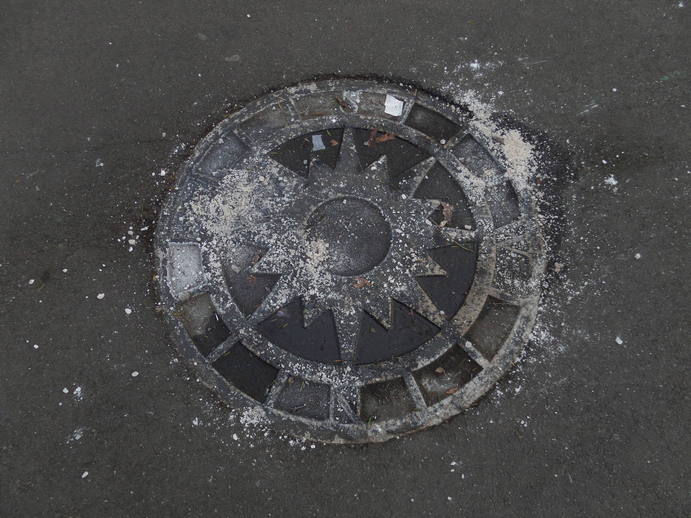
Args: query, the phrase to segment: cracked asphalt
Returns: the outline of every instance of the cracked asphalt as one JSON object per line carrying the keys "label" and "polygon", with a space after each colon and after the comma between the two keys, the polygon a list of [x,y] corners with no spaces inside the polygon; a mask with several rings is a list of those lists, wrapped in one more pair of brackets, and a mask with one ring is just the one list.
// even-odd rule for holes
{"label": "cracked asphalt", "polygon": [[[689,10],[686,1],[414,1],[142,2],[4,0],[0,17],[0,144],[2,167],[0,238],[0,516],[460,516],[689,516],[689,267]],[[177,360],[156,305],[151,240],[158,208],[179,163],[226,110],[266,91],[318,76],[369,76],[405,81],[451,97],[470,91],[501,114],[548,138],[566,165],[559,173],[562,240],[556,255],[562,270],[546,295],[536,337],[515,369],[478,406],[438,427],[375,446],[330,446],[292,440],[228,417],[228,412]]]}

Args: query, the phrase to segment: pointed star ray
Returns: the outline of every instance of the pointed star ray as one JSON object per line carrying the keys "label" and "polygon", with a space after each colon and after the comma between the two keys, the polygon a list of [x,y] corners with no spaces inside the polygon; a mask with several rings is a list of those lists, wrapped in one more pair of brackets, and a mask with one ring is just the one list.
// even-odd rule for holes
{"label": "pointed star ray", "polygon": [[361,311],[352,309],[348,310],[339,307],[334,309],[334,317],[340,348],[341,359],[345,361],[353,361],[356,353],[356,346],[359,336],[361,320]]}
{"label": "pointed star ray", "polygon": [[307,327],[311,326],[314,322],[317,319],[329,309],[319,306],[318,301],[316,301],[312,298],[304,296],[302,297],[303,307],[303,318],[304,326]]}
{"label": "pointed star ray", "polygon": [[365,302],[365,310],[386,329],[390,329],[392,320],[392,299],[388,294],[382,293],[373,293],[373,296]]}
{"label": "pointed star ray", "polygon": [[442,327],[446,322],[442,312],[437,307],[424,290],[416,282],[413,289],[399,293],[395,298],[418,313],[438,327]]}
{"label": "pointed star ray", "polygon": [[410,168],[402,173],[407,178],[400,182],[400,190],[409,196],[413,196],[422,181],[432,168],[437,161],[434,157],[429,157]]}
{"label": "pointed star ray", "polygon": [[334,173],[338,175],[349,174],[362,171],[359,156],[356,149],[354,138],[354,133],[352,128],[346,128],[343,134],[339,157]]}
{"label": "pointed star ray", "polygon": [[291,275],[283,275],[278,280],[267,297],[262,302],[258,308],[248,317],[248,322],[253,325],[256,325],[263,321],[294,300],[296,296],[291,279]]}
{"label": "pointed star ray", "polygon": [[382,155],[365,169],[365,174],[367,174],[380,184],[385,185],[389,182],[388,165],[388,159],[386,155]]}
{"label": "pointed star ray", "polygon": [[413,267],[411,274],[416,277],[431,276],[446,276],[447,272],[437,263],[428,255],[421,260],[417,261]]}
{"label": "pointed star ray", "polygon": [[284,249],[275,247],[270,249],[264,256],[260,258],[258,262],[251,267],[250,272],[252,274],[281,274],[290,272],[292,269],[291,257],[284,253]]}

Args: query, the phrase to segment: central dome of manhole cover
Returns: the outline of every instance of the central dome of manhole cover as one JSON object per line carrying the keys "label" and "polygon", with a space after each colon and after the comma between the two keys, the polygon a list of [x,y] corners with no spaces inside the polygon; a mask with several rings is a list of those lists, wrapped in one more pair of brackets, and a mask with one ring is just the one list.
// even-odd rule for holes
{"label": "central dome of manhole cover", "polygon": [[513,181],[502,163],[471,129],[472,112],[415,90],[384,83],[342,80],[313,83],[272,93],[255,101],[225,119],[203,139],[181,171],[177,187],[164,209],[158,229],[161,293],[179,351],[192,364],[201,379],[227,403],[284,432],[326,441],[377,441],[438,423],[474,403],[508,370],[528,338],[536,313],[540,277],[544,268],[544,253],[530,189]]}

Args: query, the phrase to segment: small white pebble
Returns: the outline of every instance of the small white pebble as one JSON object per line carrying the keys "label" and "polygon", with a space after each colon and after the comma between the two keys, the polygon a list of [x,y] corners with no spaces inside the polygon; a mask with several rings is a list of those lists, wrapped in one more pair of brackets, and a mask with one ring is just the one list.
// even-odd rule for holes
{"label": "small white pebble", "polygon": [[607,165],[606,164],[608,163],[606,159],[605,161],[603,158],[602,163],[603,164]]}
{"label": "small white pebble", "polygon": [[617,88],[612,88],[612,92],[617,92]]}
{"label": "small white pebble", "polygon": [[640,253],[636,253],[634,256],[635,259],[637,260],[641,258],[641,254]]}
{"label": "small white pebble", "polygon": [[105,294],[104,293],[100,293],[98,294],[97,295],[97,299],[102,300],[105,296]]}
{"label": "small white pebble", "polygon": [[33,285],[35,283],[35,279],[29,279],[28,283],[29,285]]}
{"label": "small white pebble", "polygon": [[130,315],[132,312],[133,311],[129,308],[125,308],[124,310],[127,315]]}
{"label": "small white pebble", "polygon": [[615,341],[618,345],[622,345],[623,343],[623,341],[621,337],[617,336],[615,339]]}
{"label": "small white pebble", "polygon": [[81,476],[82,479],[86,478],[89,474],[89,472],[88,471],[84,471]]}
{"label": "small white pebble", "polygon": [[235,433],[232,434],[232,439],[236,441],[240,440],[239,439],[238,435]]}
{"label": "small white pebble", "polygon": [[68,269],[67,268],[63,268],[62,271],[63,273],[67,273],[68,271]]}
{"label": "small white pebble", "polygon": [[62,390],[62,392],[66,394],[70,392],[69,391],[65,386]]}
{"label": "small white pebble", "polygon": [[133,371],[131,374],[132,377],[137,377],[139,374],[139,372],[137,371]]}
{"label": "small white pebble", "polygon": [[33,344],[33,348],[35,349],[39,349],[39,345],[37,344]]}

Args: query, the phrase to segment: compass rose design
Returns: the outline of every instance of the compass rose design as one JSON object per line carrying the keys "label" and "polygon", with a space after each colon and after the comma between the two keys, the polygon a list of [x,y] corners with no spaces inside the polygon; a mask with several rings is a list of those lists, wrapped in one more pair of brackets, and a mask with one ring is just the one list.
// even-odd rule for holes
{"label": "compass rose design", "polygon": [[363,309],[387,329],[392,325],[393,299],[407,306],[435,324],[443,324],[444,316],[421,287],[416,278],[424,276],[443,276],[447,274],[427,253],[439,240],[435,225],[428,219],[438,203],[418,199],[390,188],[386,155],[362,169],[355,146],[352,128],[344,131],[338,162],[333,169],[315,159],[304,187],[296,201],[257,233],[259,245],[269,250],[252,269],[253,274],[278,274],[280,278],[270,293],[249,319],[251,323],[258,324],[297,298],[302,300],[305,326],[309,325],[326,310],[333,313],[340,346],[340,360],[353,361],[355,357]]}
{"label": "compass rose design", "polygon": [[367,81],[336,80],[302,85],[268,94],[227,117],[201,141],[180,171],[178,183],[161,212],[156,244],[161,300],[179,354],[223,401],[247,418],[296,435],[331,442],[380,441],[439,423],[475,403],[510,368],[527,341],[536,317],[546,253],[532,188],[525,182],[515,182],[498,146],[504,139],[475,131],[470,111],[413,89]]}

